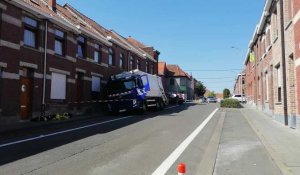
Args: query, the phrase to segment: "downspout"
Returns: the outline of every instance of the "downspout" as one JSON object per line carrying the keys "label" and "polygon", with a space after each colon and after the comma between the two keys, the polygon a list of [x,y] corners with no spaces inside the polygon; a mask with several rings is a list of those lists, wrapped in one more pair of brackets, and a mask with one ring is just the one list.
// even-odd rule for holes
{"label": "downspout", "polygon": [[287,125],[288,125],[288,117],[287,100],[287,95],[286,76],[286,70],[285,53],[285,44],[284,21],[284,13],[283,4],[283,0],[280,0],[280,17],[281,35],[281,43],[282,57],[282,61],[283,83],[283,97],[284,117],[284,124]]}
{"label": "downspout", "polygon": [[47,48],[48,36],[48,20],[45,20],[45,31],[44,38],[45,36],[44,43],[45,41],[44,46],[44,58],[43,75],[43,88],[42,99],[42,103],[41,116],[44,116],[45,114],[45,108],[46,106],[45,101],[46,85],[46,80],[47,70],[46,72],[47,64],[47,50],[48,46]]}

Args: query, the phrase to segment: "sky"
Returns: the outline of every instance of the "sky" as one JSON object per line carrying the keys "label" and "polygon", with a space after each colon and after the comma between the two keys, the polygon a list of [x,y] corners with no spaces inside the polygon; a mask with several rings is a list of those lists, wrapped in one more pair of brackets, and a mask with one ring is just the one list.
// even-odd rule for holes
{"label": "sky", "polygon": [[160,61],[164,61],[168,64],[177,64],[185,71],[204,84],[210,91],[221,92],[226,88],[233,90],[235,79],[244,67],[244,62],[250,40],[251,40],[255,27],[259,22],[264,6],[265,0],[146,0],[85,0],[56,0],[61,5],[67,3],[108,29],[113,29],[124,37],[132,36],[146,45],[151,46],[160,51]]}

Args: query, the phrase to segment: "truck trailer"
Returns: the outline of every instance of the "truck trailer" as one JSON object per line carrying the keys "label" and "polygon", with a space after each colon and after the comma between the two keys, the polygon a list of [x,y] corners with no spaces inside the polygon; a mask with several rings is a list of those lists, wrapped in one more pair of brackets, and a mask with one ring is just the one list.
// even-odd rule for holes
{"label": "truck trailer", "polygon": [[111,76],[107,84],[106,89],[106,93],[108,101],[108,111],[113,112],[137,111],[142,112],[146,111],[148,108],[153,107],[157,109],[163,109],[168,103],[168,98],[167,98],[162,85],[161,78],[158,76],[150,74],[137,70],[132,70],[134,71],[125,72],[115,75]]}

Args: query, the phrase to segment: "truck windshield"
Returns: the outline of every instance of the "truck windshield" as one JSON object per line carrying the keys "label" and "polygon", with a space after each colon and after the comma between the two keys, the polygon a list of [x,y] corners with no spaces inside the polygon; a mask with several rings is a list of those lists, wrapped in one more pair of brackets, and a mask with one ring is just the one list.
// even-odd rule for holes
{"label": "truck windshield", "polygon": [[111,81],[108,85],[108,89],[107,89],[109,94],[118,93],[119,93],[131,90],[136,87],[136,83],[135,83],[134,79],[130,79],[126,80],[121,80]]}

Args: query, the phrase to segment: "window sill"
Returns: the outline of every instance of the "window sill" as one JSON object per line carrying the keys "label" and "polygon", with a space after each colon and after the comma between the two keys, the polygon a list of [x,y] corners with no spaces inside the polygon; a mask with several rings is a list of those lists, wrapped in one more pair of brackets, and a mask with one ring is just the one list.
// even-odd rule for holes
{"label": "window sill", "polygon": [[65,55],[60,55],[55,53],[54,56],[57,57],[64,59],[66,59]]}
{"label": "window sill", "polygon": [[294,21],[290,20],[285,27],[285,30],[288,30],[291,25],[293,22]]}
{"label": "window sill", "polygon": [[86,61],[88,62],[99,66],[107,67],[111,66],[109,67],[113,67],[115,66],[108,65],[102,62],[97,62],[92,59],[86,58],[88,59],[77,57],[75,57],[79,60]]}
{"label": "window sill", "polygon": [[272,46],[273,45],[269,45],[267,49],[267,53],[268,52],[271,50]]}
{"label": "window sill", "polygon": [[66,103],[66,100],[64,99],[50,99],[50,103],[51,102],[50,104],[64,104]]}
{"label": "window sill", "polygon": [[283,103],[281,102],[276,102],[275,105],[281,105]]}
{"label": "window sill", "polygon": [[277,39],[278,41],[278,36],[275,36],[277,37],[273,40],[273,44],[276,43]]}
{"label": "window sill", "polygon": [[24,44],[23,47],[23,48],[28,49],[33,51],[40,52],[40,50],[39,49],[34,47],[28,46]]}

